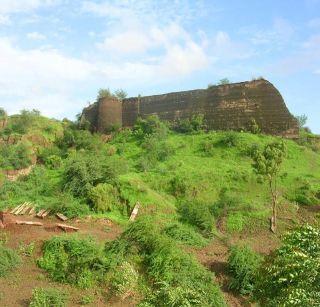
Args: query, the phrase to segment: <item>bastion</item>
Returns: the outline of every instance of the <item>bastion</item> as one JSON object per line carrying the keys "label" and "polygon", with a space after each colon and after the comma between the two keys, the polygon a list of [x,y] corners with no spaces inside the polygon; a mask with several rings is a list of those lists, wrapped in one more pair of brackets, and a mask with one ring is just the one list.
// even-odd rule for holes
{"label": "bastion", "polygon": [[132,127],[139,117],[145,118],[150,115],[158,115],[160,119],[172,122],[181,119],[188,119],[197,114],[203,114],[208,129],[213,130],[246,130],[250,124],[255,120],[263,133],[291,138],[297,138],[299,133],[298,123],[294,116],[289,112],[279,91],[275,88],[273,84],[264,79],[260,79],[251,81],[213,86],[206,89],[201,89],[148,96],[127,98],[121,101],[113,97],[109,97],[103,98],[83,110],[81,120],[89,122],[91,130],[103,133],[108,131],[113,127]]}

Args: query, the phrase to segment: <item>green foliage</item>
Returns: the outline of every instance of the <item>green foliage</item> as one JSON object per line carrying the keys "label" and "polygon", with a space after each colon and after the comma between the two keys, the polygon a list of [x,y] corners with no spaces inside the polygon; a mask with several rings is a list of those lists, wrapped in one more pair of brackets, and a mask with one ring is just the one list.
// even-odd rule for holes
{"label": "green foliage", "polygon": [[88,199],[92,202],[93,206],[93,208],[96,212],[103,213],[113,210],[120,207],[119,204],[120,202],[117,189],[110,184],[109,184],[103,183],[105,184],[99,184],[95,187],[91,188],[89,192]]}
{"label": "green foliage", "polygon": [[97,97],[97,102],[100,99],[108,97],[113,97],[113,95],[109,88],[104,88],[106,89],[100,88],[102,89],[99,89]]}
{"label": "green foliage", "polygon": [[81,298],[80,303],[82,305],[86,305],[94,303],[95,299],[93,295],[85,295]]}
{"label": "green foliage", "polygon": [[188,119],[179,119],[172,125],[172,129],[178,132],[183,133],[196,133],[201,131],[205,129],[206,127],[203,114],[197,114]]}
{"label": "green foliage", "polygon": [[111,266],[113,267],[124,261],[126,257],[136,254],[141,255],[143,264],[153,290],[145,299],[144,303],[153,305],[168,306],[225,306],[223,298],[217,285],[212,282],[212,275],[191,256],[175,245],[173,241],[166,236],[162,235],[160,230],[153,219],[140,218],[127,229],[116,241],[106,244],[105,250]]}
{"label": "green foliage", "polygon": [[138,286],[139,274],[131,263],[125,261],[115,269],[110,281],[110,286],[111,292],[122,299],[122,300],[132,295],[138,290]]}
{"label": "green foliage", "polygon": [[106,270],[106,260],[100,247],[96,242],[89,238],[81,239],[75,236],[60,236],[58,237],[54,237],[44,243],[43,248],[43,256],[37,261],[40,268],[45,269],[48,273],[50,278],[56,281],[73,284],[81,288],[90,288],[98,282],[102,280]]}
{"label": "green foliage", "polygon": [[9,122],[6,128],[5,129],[5,133],[8,135],[14,133],[22,134],[26,134],[28,131],[35,123],[40,117],[40,112],[37,110],[30,110],[32,111],[26,110],[21,110],[20,115],[16,115],[13,117],[11,117]]}
{"label": "green foliage", "polygon": [[230,289],[234,290],[238,292],[243,295],[252,294],[255,286],[257,270],[258,270],[262,261],[262,257],[256,253],[250,248],[246,246],[233,246],[230,250],[228,261],[228,268],[229,272],[232,277],[229,285]]}
{"label": "green foliage", "polygon": [[297,122],[298,120],[299,128],[301,129],[305,126],[308,120],[308,119],[307,115],[303,114],[302,115],[296,116]]}
{"label": "green foliage", "polygon": [[215,228],[215,220],[210,210],[210,206],[205,203],[194,201],[182,201],[178,207],[178,211],[181,217],[181,220],[190,224],[198,228],[204,235],[209,236],[212,234]]}
{"label": "green foliage", "polygon": [[263,306],[320,306],[320,230],[309,225],[305,225],[285,237],[283,241],[282,246],[269,256],[261,268],[256,289],[256,296]]}
{"label": "green foliage", "polygon": [[175,175],[169,182],[169,192],[177,198],[181,198],[185,197],[189,189],[188,182],[187,184],[186,179],[179,175]]}
{"label": "green foliage", "polygon": [[244,216],[241,212],[234,212],[236,213],[232,213],[227,216],[226,225],[227,231],[231,233],[237,232],[241,232],[243,229],[246,223],[246,220]]}
{"label": "green foliage", "polygon": [[72,156],[66,161],[65,165],[65,169],[63,175],[63,185],[65,190],[70,192],[76,197],[87,197],[90,190],[95,186],[100,183],[108,182],[112,182],[117,176],[125,170],[126,166],[125,161],[116,158],[102,159],[97,156],[85,155],[76,154]]}
{"label": "green foliage", "polygon": [[136,137],[140,140],[142,140],[147,137],[151,135],[152,135],[158,138],[158,140],[162,140],[167,137],[168,131],[168,127],[164,122],[160,121],[159,117],[156,115],[152,115],[145,118],[146,119],[138,118],[138,119],[134,127],[134,133]]}
{"label": "green foliage", "polygon": [[0,277],[3,277],[13,270],[21,264],[21,260],[18,254],[13,250],[0,245]]}
{"label": "green foliage", "polygon": [[36,243],[32,242],[28,244],[20,243],[19,248],[19,252],[22,256],[31,257],[33,256],[35,248],[35,244]]}
{"label": "green foliage", "polygon": [[219,85],[223,85],[230,84],[230,80],[227,78],[223,78],[222,80],[221,78],[217,84]]}
{"label": "green foliage", "polygon": [[122,89],[119,89],[115,91],[114,94],[118,99],[122,101],[122,100],[126,98],[128,94],[127,93],[127,92]]}
{"label": "green foliage", "polygon": [[35,288],[32,293],[32,297],[29,306],[32,307],[63,307],[67,306],[67,296],[63,291],[53,288],[46,288],[48,289],[40,288]]}
{"label": "green foliage", "polygon": [[0,169],[19,169],[28,167],[32,162],[32,155],[33,153],[32,148],[30,143],[25,141],[21,141],[16,144],[1,144],[0,147]]}
{"label": "green foliage", "polygon": [[248,127],[249,131],[250,132],[254,134],[257,134],[261,133],[261,130],[258,124],[254,118],[252,118],[249,123]]}
{"label": "green foliage", "polygon": [[166,225],[166,226],[163,230],[166,235],[178,242],[189,245],[189,246],[204,247],[208,242],[205,238],[198,233],[196,232],[194,228],[188,225],[177,222],[170,224]]}
{"label": "green foliage", "polygon": [[234,131],[227,131],[222,135],[217,144],[221,146],[227,147],[231,148],[232,147],[236,147],[240,145],[241,139],[240,134]]}
{"label": "green foliage", "polygon": [[7,117],[7,113],[1,106],[0,108],[0,119],[6,118]]}
{"label": "green foliage", "polygon": [[293,194],[294,195],[287,195],[287,198],[298,203],[298,204],[305,205],[312,205],[317,204],[320,200],[320,185],[317,185],[313,184],[309,181],[304,179],[304,180],[299,178],[300,185],[296,188]]}

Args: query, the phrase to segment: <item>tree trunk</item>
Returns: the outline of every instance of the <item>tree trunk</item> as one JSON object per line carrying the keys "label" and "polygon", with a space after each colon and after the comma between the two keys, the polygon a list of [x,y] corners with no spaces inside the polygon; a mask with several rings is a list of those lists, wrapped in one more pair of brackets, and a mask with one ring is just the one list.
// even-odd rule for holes
{"label": "tree trunk", "polygon": [[270,183],[270,188],[272,196],[272,216],[270,220],[270,229],[274,234],[276,231],[276,227],[277,211],[276,213],[277,205],[277,191],[272,189],[272,183]]}

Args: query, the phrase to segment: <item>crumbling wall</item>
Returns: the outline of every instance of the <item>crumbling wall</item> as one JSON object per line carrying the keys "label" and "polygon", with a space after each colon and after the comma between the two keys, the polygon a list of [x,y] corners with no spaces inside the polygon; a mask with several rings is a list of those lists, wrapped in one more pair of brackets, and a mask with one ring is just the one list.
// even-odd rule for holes
{"label": "crumbling wall", "polygon": [[106,128],[115,123],[120,123],[125,127],[132,127],[139,116],[144,117],[154,114],[158,115],[162,120],[173,121],[179,119],[190,118],[195,114],[204,114],[207,125],[209,129],[220,130],[235,130],[246,129],[251,121],[255,119],[261,129],[264,133],[289,137],[298,137],[298,125],[296,119],[291,115],[286,106],[280,93],[271,83],[266,80],[261,79],[252,81],[215,86],[205,89],[195,90],[142,97],[124,99],[122,103],[113,99],[100,100],[96,106],[84,110],[85,118],[90,121],[93,127],[97,127],[97,130],[103,132]]}

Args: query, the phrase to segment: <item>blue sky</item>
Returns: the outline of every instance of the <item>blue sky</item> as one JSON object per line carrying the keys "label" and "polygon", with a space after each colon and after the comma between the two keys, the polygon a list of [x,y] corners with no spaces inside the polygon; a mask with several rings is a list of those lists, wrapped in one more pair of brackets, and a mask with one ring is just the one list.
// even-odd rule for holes
{"label": "blue sky", "polygon": [[108,87],[112,90],[124,88],[130,96],[145,95],[199,88],[204,88],[209,84],[226,77],[233,82],[243,81],[262,76],[270,81],[279,89],[292,113],[296,115],[305,114],[309,117],[308,124],[314,132],[320,133],[320,4],[320,0],[270,0],[266,1],[250,0],[209,1],[167,0],[152,1],[72,0],[0,0],[0,105],[13,114],[24,108],[37,108],[45,115],[58,118],[73,118],[89,102],[94,100],[98,89]]}

